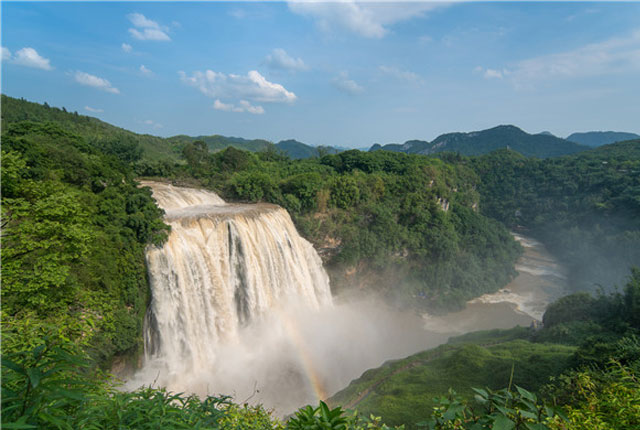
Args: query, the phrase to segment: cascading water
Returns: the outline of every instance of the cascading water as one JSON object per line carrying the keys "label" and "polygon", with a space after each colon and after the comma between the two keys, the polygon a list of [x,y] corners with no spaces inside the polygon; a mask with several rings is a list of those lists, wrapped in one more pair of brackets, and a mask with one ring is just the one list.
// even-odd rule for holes
{"label": "cascading water", "polygon": [[307,403],[314,403],[343,387],[367,369],[379,365],[386,359],[404,356],[435,344],[423,329],[421,320],[414,315],[391,313],[387,308],[371,302],[333,304],[328,279],[318,255],[310,243],[299,236],[287,212],[278,206],[267,204],[227,204],[214,193],[153,182],[141,182],[151,188],[155,199],[165,211],[165,219],[172,229],[164,247],[152,247],[147,252],[152,298],[145,323],[145,361],[142,369],[127,382],[125,388],[133,389],[143,385],[163,386],[171,391],[211,395],[220,394],[231,395],[238,402],[262,403],[284,415]]}
{"label": "cascading water", "polygon": [[278,206],[266,204],[246,205],[226,203],[214,193],[153,182],[142,182],[151,188],[155,199],[166,212],[165,220],[172,228],[165,246],[150,248],[147,252],[152,298],[145,325],[145,351],[146,367],[150,365],[159,372],[157,383],[173,388],[197,391],[198,380],[204,372],[210,374],[207,389],[217,389],[215,378],[216,368],[220,366],[221,352],[241,342],[241,332],[256,324],[262,325],[275,318],[284,322],[277,328],[290,332],[291,326],[286,319],[291,307],[313,311],[332,304],[328,277],[322,266],[322,261],[309,242],[299,236],[287,212]]}

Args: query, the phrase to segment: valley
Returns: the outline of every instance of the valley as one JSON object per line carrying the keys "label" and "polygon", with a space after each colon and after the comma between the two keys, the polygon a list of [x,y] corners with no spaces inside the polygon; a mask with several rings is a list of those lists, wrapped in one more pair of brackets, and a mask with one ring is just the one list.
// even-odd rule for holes
{"label": "valley", "polygon": [[[638,262],[635,195],[638,141],[623,142],[547,161],[524,157],[509,149],[478,157],[349,151],[296,161],[270,150],[253,153],[231,148],[211,153],[206,146],[186,141],[175,162],[147,157],[136,138],[109,137],[115,128],[88,135],[83,128],[65,129],[65,124],[87,120],[55,111],[51,122],[17,121],[3,111],[3,209],[9,214],[3,258],[3,340],[8,352],[8,370],[37,369],[10,374],[6,387],[19,387],[21,377],[75,357],[86,361],[90,374],[60,373],[77,376],[99,393],[97,402],[125,401],[129,405],[145,404],[148,394],[163,402],[176,392],[224,403],[227,395],[246,406],[215,406],[225,413],[261,417],[277,426],[279,417],[302,416],[302,406],[325,400],[334,408],[357,408],[361,420],[373,413],[386,423],[412,429],[439,406],[433,399],[455,389],[461,405],[473,400],[474,388],[501,389],[514,384],[547,400],[555,395],[548,391],[550,378],[569,378],[590,363],[609,373],[608,358],[617,357],[624,367],[635,364],[635,278],[630,278],[623,295],[588,296],[587,272],[609,265],[597,275],[609,283],[628,277],[622,268]],[[549,207],[577,222],[571,229],[550,214]],[[70,353],[52,356],[58,350],[46,339],[57,339]],[[100,380],[99,368],[113,370],[118,379]],[[32,259],[51,256],[46,273]],[[583,269],[587,255],[599,255],[593,268]],[[583,172],[578,181],[566,173],[566,167]],[[631,251],[621,258],[613,251],[624,245]],[[25,351],[37,358],[32,363],[19,358]],[[27,114],[34,106],[14,100]],[[85,413],[85,402],[67,407]],[[114,392],[111,384],[120,379],[125,383]],[[590,233],[579,240],[575,228]],[[49,108],[37,107],[38,115],[47,115]],[[39,390],[61,383],[56,378]]]}

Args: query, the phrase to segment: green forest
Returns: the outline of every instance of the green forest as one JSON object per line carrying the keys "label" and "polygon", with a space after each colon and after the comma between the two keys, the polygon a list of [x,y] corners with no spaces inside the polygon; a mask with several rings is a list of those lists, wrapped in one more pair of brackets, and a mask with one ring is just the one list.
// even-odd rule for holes
{"label": "green forest", "polygon": [[[373,429],[402,424],[436,429],[497,428],[558,429],[572,428],[633,429],[640,421],[639,358],[640,272],[629,269],[640,264],[640,141],[618,143],[568,156],[539,160],[506,149],[473,158],[450,153],[431,156],[384,151],[323,153],[308,159],[294,161],[273,147],[253,153],[230,147],[214,153],[203,140],[172,140],[133,133],[92,118],[2,95],[2,428],[216,428]],[[567,296],[548,308],[543,330],[476,333],[364,375],[353,384],[367,384],[381,372],[392,373],[355,412],[344,412],[352,401],[347,391],[367,389],[350,387],[320,406],[303,408],[285,423],[263,408],[236,404],[226,397],[196,398],[149,388],[128,393],[116,390],[105,372],[117,362],[135,368],[142,352],[142,325],[150,294],[145,263],[145,246],[162,244],[169,231],[148,189],[137,187],[141,177],[212,189],[229,201],[278,203],[289,211],[301,235],[312,242],[323,258],[335,293],[365,286],[409,311],[459,309],[467,300],[503,287],[515,276],[514,263],[523,251],[508,231],[519,228],[546,244],[570,269],[570,285],[576,291],[621,288],[618,292]],[[435,382],[426,393],[409,382],[427,380],[437,371],[458,375]],[[416,361],[410,372],[393,372]],[[616,414],[623,407],[629,414]]]}

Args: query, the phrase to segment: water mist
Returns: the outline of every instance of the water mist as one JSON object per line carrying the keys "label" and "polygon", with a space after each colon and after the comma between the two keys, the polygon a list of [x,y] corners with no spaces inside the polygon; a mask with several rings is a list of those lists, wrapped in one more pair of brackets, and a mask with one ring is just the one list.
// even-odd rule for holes
{"label": "water mist", "polygon": [[262,403],[284,415],[307,403],[315,403],[343,387],[367,369],[381,364],[385,359],[404,356],[442,342],[423,331],[421,319],[413,315],[401,315],[372,300],[356,303],[332,299],[328,279],[320,258],[310,243],[299,236],[287,212],[278,206],[266,204],[247,205],[227,204],[214,193],[151,182],[143,182],[152,188],[154,197],[167,214],[165,218],[172,228],[168,241],[163,247],[151,247],[147,253],[152,299],[145,323],[145,360],[143,368],[126,384],[130,388],[145,385],[163,386],[172,391],[209,395],[220,394],[232,395],[237,402]]}

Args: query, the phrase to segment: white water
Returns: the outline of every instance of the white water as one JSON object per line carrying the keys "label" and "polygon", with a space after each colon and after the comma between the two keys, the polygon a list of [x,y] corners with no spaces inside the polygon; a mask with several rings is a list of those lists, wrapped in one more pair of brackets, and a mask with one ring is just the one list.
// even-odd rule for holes
{"label": "white water", "polygon": [[152,188],[154,197],[166,213],[165,219],[172,229],[167,243],[161,248],[150,248],[147,253],[152,299],[145,324],[145,361],[142,369],[125,386],[130,389],[144,385],[163,386],[172,391],[203,395],[230,394],[239,402],[261,403],[285,413],[329,395],[346,385],[368,368],[379,366],[386,359],[404,356],[435,345],[416,316],[398,315],[375,303],[333,304],[328,279],[319,257],[310,243],[299,236],[287,212],[278,206],[266,204],[249,205],[227,204],[214,193],[151,182],[142,183]]}

